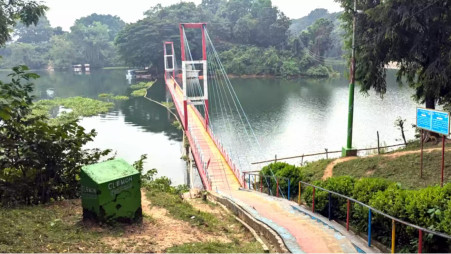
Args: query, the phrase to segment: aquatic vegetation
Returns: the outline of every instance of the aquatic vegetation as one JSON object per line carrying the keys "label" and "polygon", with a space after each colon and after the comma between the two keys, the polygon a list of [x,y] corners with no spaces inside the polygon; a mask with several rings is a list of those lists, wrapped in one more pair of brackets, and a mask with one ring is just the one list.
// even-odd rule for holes
{"label": "aquatic vegetation", "polygon": [[131,96],[136,97],[144,97],[147,93],[147,88],[142,88],[144,89],[134,90],[131,94]]}
{"label": "aquatic vegetation", "polygon": [[143,89],[145,88],[147,89],[151,87],[155,84],[156,80],[155,81],[151,81],[146,83],[147,82],[141,82],[137,84],[132,85],[129,87],[133,90]]}
{"label": "aquatic vegetation", "polygon": [[129,98],[128,96],[118,95],[114,96],[116,95],[109,93],[102,93],[98,95],[98,98],[110,100],[120,101],[124,101],[129,100]]}
{"label": "aquatic vegetation", "polygon": [[170,109],[174,108],[174,103],[172,102],[161,102],[162,105],[167,108]]}
{"label": "aquatic vegetation", "polygon": [[34,103],[33,108],[32,114],[35,116],[39,116],[43,115],[48,117],[51,124],[55,124],[67,122],[79,119],[81,117],[86,117],[108,112],[114,105],[113,103],[88,98],[78,97],[73,97],[69,98],[56,98],[52,100],[41,100]]}

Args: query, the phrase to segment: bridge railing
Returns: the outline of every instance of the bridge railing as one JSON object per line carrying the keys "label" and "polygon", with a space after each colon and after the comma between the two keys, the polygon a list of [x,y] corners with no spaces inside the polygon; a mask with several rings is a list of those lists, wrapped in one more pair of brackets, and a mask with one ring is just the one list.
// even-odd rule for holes
{"label": "bridge railing", "polygon": [[264,175],[255,173],[244,172],[243,175],[244,188],[246,189],[253,190],[268,194],[268,195],[273,196],[285,198],[289,200],[291,195],[292,190],[290,188],[291,183],[289,178],[285,177]]}
{"label": "bridge railing", "polygon": [[[369,205],[350,197],[303,181],[298,181],[298,194],[297,201],[299,205],[302,205],[301,195],[303,186],[307,186],[312,188],[312,203],[311,208],[313,213],[315,213],[315,195],[317,190],[323,191],[328,193],[328,201],[327,205],[328,219],[332,221],[332,215],[334,207],[333,208],[332,196],[343,198],[346,202],[346,230],[349,232],[351,212],[351,204],[354,203],[368,209],[368,219],[367,226],[368,230],[367,235],[367,242],[369,247],[371,247],[372,233],[372,220],[373,214],[379,215],[391,220],[391,249],[392,253],[395,253],[396,241],[396,223],[418,230],[418,253],[422,253],[423,247],[423,234],[426,233],[440,237],[446,240],[451,240],[451,236],[447,234],[416,225],[397,218],[381,211]],[[268,195],[273,196],[280,197],[279,190],[286,190],[287,195],[282,197],[290,200],[290,180],[284,177],[268,176],[255,173],[245,172],[243,174],[244,188],[268,194]],[[267,181],[269,179],[275,179],[276,190],[274,190],[274,183]],[[287,185],[280,189],[281,183],[282,181],[286,181]],[[296,190],[291,190],[292,192]]]}
{"label": "bridge railing", "polygon": [[191,130],[190,126],[188,126],[189,133],[188,131],[187,136],[192,142],[191,149],[195,151],[193,153],[196,163],[196,164],[200,174],[203,181],[207,181],[208,182],[203,184],[207,185],[205,189],[211,189],[212,183],[210,175],[209,175],[207,167],[208,167],[208,161],[204,156],[202,149],[195,137],[190,134]]}

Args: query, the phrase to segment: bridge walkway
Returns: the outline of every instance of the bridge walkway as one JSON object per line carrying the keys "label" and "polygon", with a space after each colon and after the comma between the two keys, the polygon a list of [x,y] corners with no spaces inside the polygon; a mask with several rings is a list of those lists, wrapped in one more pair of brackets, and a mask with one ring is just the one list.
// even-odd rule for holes
{"label": "bridge walkway", "polygon": [[[349,238],[328,226],[309,216],[294,207],[295,203],[282,199],[251,191],[246,191],[241,189],[240,181],[235,174],[232,168],[216,143],[212,138],[212,134],[205,126],[205,121],[198,111],[192,105],[188,105],[187,109],[188,113],[188,121],[189,130],[187,134],[198,169],[204,184],[210,186],[210,190],[229,198],[246,210],[258,220],[268,225],[280,235],[291,252],[298,253],[354,253],[362,249],[368,251],[375,252],[375,249],[367,249],[364,244],[359,244],[359,249],[356,248]],[[165,83],[170,92],[179,115],[183,120],[183,92],[175,80],[171,78],[167,78]],[[199,158],[201,155],[203,158],[203,164]],[[211,161],[208,166],[205,165],[207,161]],[[203,169],[205,176],[202,176]]]}

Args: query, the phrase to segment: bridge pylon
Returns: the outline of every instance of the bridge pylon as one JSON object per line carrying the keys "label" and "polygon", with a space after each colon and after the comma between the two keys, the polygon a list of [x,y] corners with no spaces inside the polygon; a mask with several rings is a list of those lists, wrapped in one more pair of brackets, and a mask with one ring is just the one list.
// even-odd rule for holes
{"label": "bridge pylon", "polygon": [[[188,130],[188,118],[187,107],[188,103],[195,105],[205,105],[204,112],[205,110],[205,127],[207,130],[209,123],[209,114],[208,91],[208,76],[207,59],[206,36],[205,30],[206,28],[206,23],[181,23],[179,26],[180,32],[181,48],[182,70],[182,78],[184,102],[183,101],[184,113],[184,121],[185,129]],[[202,59],[197,60],[191,59],[186,59],[185,36],[185,29],[200,29],[202,34]],[[193,97],[188,96],[188,85],[192,79],[203,80],[203,95],[199,96]],[[196,70],[195,67],[197,65],[202,65],[201,70]],[[202,75],[198,75],[200,71],[202,71]]]}

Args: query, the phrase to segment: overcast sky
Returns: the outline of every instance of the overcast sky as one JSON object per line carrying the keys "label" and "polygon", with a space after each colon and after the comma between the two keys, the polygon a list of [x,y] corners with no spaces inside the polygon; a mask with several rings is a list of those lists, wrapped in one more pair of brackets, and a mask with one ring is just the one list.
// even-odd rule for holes
{"label": "overcast sky", "polygon": [[[165,6],[180,2],[180,0],[96,0],[42,0],[50,9],[46,14],[53,27],[60,26],[65,30],[69,30],[75,20],[81,17],[89,15],[93,13],[117,15],[128,23],[137,21],[143,17],[143,12],[159,3]],[[289,17],[293,19],[299,18],[305,16],[311,11],[317,8],[323,8],[327,9],[331,12],[336,12],[341,10],[340,6],[332,0],[272,0],[273,4],[277,6]],[[194,2],[198,5],[202,0],[183,0],[189,2]]]}

